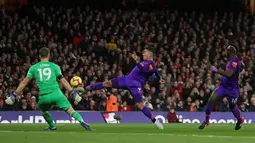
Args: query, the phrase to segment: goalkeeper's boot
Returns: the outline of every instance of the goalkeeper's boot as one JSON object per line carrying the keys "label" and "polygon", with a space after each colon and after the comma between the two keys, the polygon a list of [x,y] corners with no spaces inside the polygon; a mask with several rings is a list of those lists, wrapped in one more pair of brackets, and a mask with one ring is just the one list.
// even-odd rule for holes
{"label": "goalkeeper's boot", "polygon": [[92,129],[89,124],[83,121],[79,123],[81,124],[80,125],[88,131],[92,131]]}
{"label": "goalkeeper's boot", "polygon": [[206,126],[209,126],[209,122],[205,122],[205,120],[199,127],[200,130],[204,129]]}
{"label": "goalkeeper's boot", "polygon": [[58,129],[55,127],[47,127],[43,130],[48,131],[54,131]]}
{"label": "goalkeeper's boot", "polygon": [[244,122],[244,117],[241,117],[236,124],[235,129],[236,130],[237,130],[241,129],[242,125]]}

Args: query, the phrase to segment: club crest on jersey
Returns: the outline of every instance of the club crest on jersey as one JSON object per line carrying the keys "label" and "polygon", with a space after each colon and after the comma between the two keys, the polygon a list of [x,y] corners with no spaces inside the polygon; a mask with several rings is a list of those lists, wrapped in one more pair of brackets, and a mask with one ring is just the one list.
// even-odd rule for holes
{"label": "club crest on jersey", "polygon": [[142,93],[142,89],[140,88],[138,88],[138,93]]}
{"label": "club crest on jersey", "polygon": [[153,66],[151,65],[149,65],[149,70],[153,70]]}
{"label": "club crest on jersey", "polygon": [[232,62],[232,66],[234,67],[237,67],[237,62]]}

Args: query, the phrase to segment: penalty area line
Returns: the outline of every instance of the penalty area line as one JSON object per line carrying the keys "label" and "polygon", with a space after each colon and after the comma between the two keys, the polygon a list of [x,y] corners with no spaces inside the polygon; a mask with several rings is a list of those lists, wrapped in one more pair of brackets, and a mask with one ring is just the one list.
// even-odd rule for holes
{"label": "penalty area line", "polygon": [[81,132],[67,132],[49,131],[18,131],[4,130],[0,130],[0,133],[16,133],[23,134],[27,133],[38,134],[50,134],[59,133],[76,134],[82,134],[86,133],[91,134],[113,135],[132,136],[145,136],[143,135],[152,136],[169,136],[186,137],[204,138],[227,138],[225,139],[234,138],[253,139],[255,139],[255,137],[251,136],[224,136],[212,135],[208,135],[190,134],[184,134],[162,133],[106,133],[90,132],[85,132],[87,131]]}

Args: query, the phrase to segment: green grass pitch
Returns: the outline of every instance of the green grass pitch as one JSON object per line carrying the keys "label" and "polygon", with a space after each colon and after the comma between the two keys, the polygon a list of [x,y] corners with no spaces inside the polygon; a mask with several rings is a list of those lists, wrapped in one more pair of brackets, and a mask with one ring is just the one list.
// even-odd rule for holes
{"label": "green grass pitch", "polygon": [[58,124],[57,126],[58,130],[53,132],[41,131],[47,124],[0,124],[0,139],[1,143],[255,143],[255,124],[244,125],[242,129],[238,131],[234,131],[234,124],[212,124],[204,130],[198,130],[198,124],[164,124],[164,130],[159,130],[152,124],[91,124],[93,128],[92,132],[85,131],[79,124]]}

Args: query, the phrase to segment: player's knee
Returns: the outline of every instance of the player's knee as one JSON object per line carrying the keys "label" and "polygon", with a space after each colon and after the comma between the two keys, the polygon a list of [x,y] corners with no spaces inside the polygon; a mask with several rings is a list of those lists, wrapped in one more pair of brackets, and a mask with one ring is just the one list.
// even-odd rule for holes
{"label": "player's knee", "polygon": [[137,102],[136,105],[140,110],[142,110],[144,106],[143,102]]}
{"label": "player's knee", "polygon": [[106,87],[112,87],[112,82],[110,81],[105,81],[104,83],[103,81],[103,86]]}
{"label": "player's knee", "polygon": [[208,101],[208,104],[214,104],[218,102],[218,100],[219,102],[221,97],[215,92],[210,96],[210,97]]}
{"label": "player's knee", "polygon": [[237,106],[234,104],[230,104],[229,106],[230,110],[235,110],[233,109]]}
{"label": "player's knee", "polygon": [[214,104],[214,103],[213,99],[209,99],[208,102],[208,104]]}
{"label": "player's knee", "polygon": [[70,115],[72,115],[70,114],[75,111],[74,110],[72,107],[70,107],[66,110],[65,111],[66,113]]}

